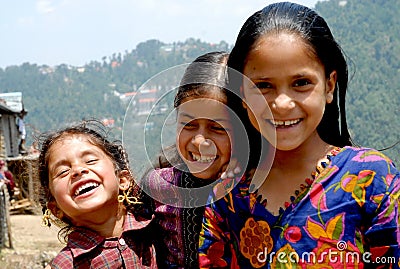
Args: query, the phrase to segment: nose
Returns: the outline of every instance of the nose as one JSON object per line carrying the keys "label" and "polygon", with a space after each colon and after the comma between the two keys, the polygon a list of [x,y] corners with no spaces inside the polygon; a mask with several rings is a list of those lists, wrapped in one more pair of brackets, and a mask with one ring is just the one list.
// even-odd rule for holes
{"label": "nose", "polygon": [[205,138],[206,137],[202,134],[196,134],[192,139],[192,143],[196,145],[197,147],[204,146],[206,147],[211,145],[210,140]]}
{"label": "nose", "polygon": [[295,104],[292,98],[286,93],[279,93],[273,101],[272,104],[272,108],[278,110],[284,110],[291,109],[295,107]]}
{"label": "nose", "polygon": [[89,172],[88,168],[85,167],[80,165],[76,165],[71,169],[73,169],[72,172],[72,176],[75,178],[81,176],[85,174],[88,174]]}
{"label": "nose", "polygon": [[201,155],[216,155],[217,153],[217,149],[215,144],[213,140],[211,139],[206,138],[203,134],[197,134],[192,138],[192,142],[198,150]]}

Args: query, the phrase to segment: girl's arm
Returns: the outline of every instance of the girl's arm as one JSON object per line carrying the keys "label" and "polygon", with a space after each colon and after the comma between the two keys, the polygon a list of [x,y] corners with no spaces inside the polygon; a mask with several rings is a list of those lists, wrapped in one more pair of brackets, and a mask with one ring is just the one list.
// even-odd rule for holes
{"label": "girl's arm", "polygon": [[365,257],[371,262],[376,265],[380,264],[391,265],[391,268],[400,268],[400,193],[400,173],[389,160],[386,164],[376,169],[376,174],[372,188],[372,193],[367,204],[366,211],[374,216],[371,221],[371,224],[365,232],[366,240],[370,248],[370,257]]}

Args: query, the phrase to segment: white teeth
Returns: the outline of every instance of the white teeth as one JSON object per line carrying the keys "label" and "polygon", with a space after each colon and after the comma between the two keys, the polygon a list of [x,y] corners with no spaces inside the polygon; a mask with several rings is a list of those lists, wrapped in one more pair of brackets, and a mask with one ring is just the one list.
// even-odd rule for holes
{"label": "white teeth", "polygon": [[288,126],[293,125],[301,121],[300,120],[300,119],[284,121],[276,120],[271,119],[270,122],[277,127],[284,126]]}
{"label": "white teeth", "polygon": [[192,154],[193,158],[195,161],[207,163],[207,162],[211,162],[216,158],[214,157],[205,157],[207,156],[202,157],[201,155],[197,155],[193,153]]}
{"label": "white teeth", "polygon": [[90,188],[99,186],[99,184],[94,182],[90,182],[88,183],[87,183],[81,186],[76,190],[74,194],[75,194],[75,196],[79,195],[81,192],[82,191],[87,188]]}

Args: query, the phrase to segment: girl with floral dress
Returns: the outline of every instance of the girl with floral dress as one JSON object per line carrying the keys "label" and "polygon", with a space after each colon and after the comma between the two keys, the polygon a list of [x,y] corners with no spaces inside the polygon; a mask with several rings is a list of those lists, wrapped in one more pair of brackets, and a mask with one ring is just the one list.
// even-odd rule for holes
{"label": "girl with floral dress", "polygon": [[202,268],[398,268],[400,252],[399,214],[400,174],[390,159],[377,150],[352,146],[346,122],[345,99],[348,77],[346,60],[324,19],[311,9],[294,3],[284,2],[269,5],[249,17],[241,29],[228,61],[228,66],[241,74],[229,73],[230,88],[241,94],[251,124],[265,140],[265,146],[259,166],[248,170],[231,192],[220,200],[212,194],[206,207],[199,244],[199,261]]}

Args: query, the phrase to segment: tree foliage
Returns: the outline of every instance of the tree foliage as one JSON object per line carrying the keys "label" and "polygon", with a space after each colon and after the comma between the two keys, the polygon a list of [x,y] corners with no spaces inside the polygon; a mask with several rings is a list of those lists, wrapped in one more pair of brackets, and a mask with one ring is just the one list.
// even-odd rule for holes
{"label": "tree foliage", "polygon": [[[400,11],[400,1],[394,0],[351,0],[345,1],[331,0],[317,3],[316,10],[325,18],[342,47],[349,60],[350,66],[349,70],[350,78],[347,96],[347,118],[353,140],[360,145],[379,149],[383,149],[395,144],[400,140],[400,35],[400,19],[398,15]],[[395,146],[384,152],[394,159],[396,163],[400,163],[400,145]]]}

